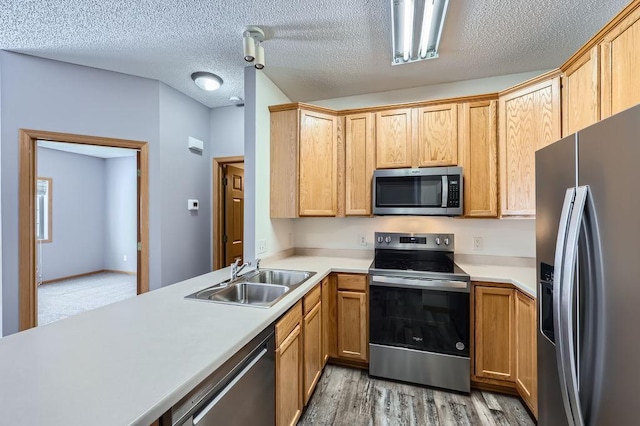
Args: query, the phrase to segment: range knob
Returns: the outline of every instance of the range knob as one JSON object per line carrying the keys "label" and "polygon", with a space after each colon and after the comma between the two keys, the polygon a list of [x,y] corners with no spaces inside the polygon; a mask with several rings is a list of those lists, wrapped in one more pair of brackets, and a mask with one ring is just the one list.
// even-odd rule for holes
{"label": "range knob", "polygon": [[441,243],[441,241],[440,237],[436,237],[434,241],[435,241],[436,245],[438,245],[438,247]]}
{"label": "range knob", "polygon": [[384,241],[388,244],[390,244],[392,240],[392,239],[390,236],[386,236],[384,239]]}
{"label": "range knob", "polygon": [[445,238],[444,241],[445,245],[447,245],[447,247],[450,243],[450,242],[449,238]]}
{"label": "range knob", "polygon": [[381,236],[378,236],[377,238],[377,242],[378,244],[382,244],[384,240],[385,239]]}

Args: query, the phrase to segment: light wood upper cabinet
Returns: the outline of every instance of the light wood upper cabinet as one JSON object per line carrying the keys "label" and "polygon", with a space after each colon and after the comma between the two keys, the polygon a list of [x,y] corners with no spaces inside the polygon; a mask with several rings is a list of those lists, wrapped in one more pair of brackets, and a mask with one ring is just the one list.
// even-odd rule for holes
{"label": "light wood upper cabinet", "polygon": [[300,115],[299,173],[299,216],[335,216],[337,212],[337,121],[335,116],[309,111],[301,110]]}
{"label": "light wood upper cabinet", "polygon": [[298,162],[299,112],[297,109],[271,112],[270,121],[270,218],[293,218],[298,217],[298,173],[297,168]]}
{"label": "light wood upper cabinet", "polygon": [[498,216],[497,139],[497,101],[493,100],[459,104],[459,124],[460,152],[460,162],[463,168],[464,178],[464,216],[469,217],[494,217]]}
{"label": "light wood upper cabinet", "polygon": [[373,173],[375,166],[374,117],[372,113],[345,115],[345,216],[366,216],[371,215],[371,197],[372,191],[371,186]]}
{"label": "light wood upper cabinet", "polygon": [[500,208],[502,216],[535,216],[535,151],[544,147],[558,140],[561,134],[560,111],[560,76],[543,77],[534,82],[500,95],[499,102],[499,154],[500,176]]}
{"label": "light wood upper cabinet", "polygon": [[600,104],[599,81],[600,70],[599,65],[599,50],[597,46],[578,58],[563,72],[562,79],[562,135],[566,136],[576,132],[600,120]]}
{"label": "light wood upper cabinet", "polygon": [[338,162],[339,158],[338,141],[337,116],[330,113],[324,113],[311,107],[306,108],[298,107],[299,103],[281,106],[271,107],[270,186],[270,217],[275,218],[293,218],[303,216],[336,216],[338,211]]}
{"label": "light wood upper cabinet", "polygon": [[601,114],[603,119],[640,103],[640,82],[638,78],[638,71],[640,67],[640,9],[636,9],[623,19],[611,30],[605,36],[600,46],[601,50]]}
{"label": "light wood upper cabinet", "polygon": [[519,291],[516,291],[515,305],[516,331],[515,335],[516,357],[515,378],[518,391],[533,413],[537,416],[537,338],[536,315],[536,304],[535,300],[525,295]]}
{"label": "light wood upper cabinet", "polygon": [[515,348],[514,344],[515,332],[515,320],[514,305],[515,290],[507,288],[499,288],[480,286],[475,286],[475,376],[513,382],[515,378]]}
{"label": "light wood upper cabinet", "polygon": [[376,168],[380,169],[389,168],[394,168],[411,167],[413,155],[412,146],[412,108],[406,108],[404,109],[395,109],[387,111],[381,111],[376,113],[375,133],[376,147]]}
{"label": "light wood upper cabinet", "polygon": [[418,157],[416,166],[420,167],[441,166],[454,166],[458,164],[458,109],[456,104],[446,104],[419,108],[417,108],[417,125],[418,129],[417,148]]}

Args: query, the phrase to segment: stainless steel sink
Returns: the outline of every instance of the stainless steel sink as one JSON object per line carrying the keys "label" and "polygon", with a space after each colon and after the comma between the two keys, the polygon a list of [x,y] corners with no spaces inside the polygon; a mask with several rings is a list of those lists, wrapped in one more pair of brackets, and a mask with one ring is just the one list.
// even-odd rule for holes
{"label": "stainless steel sink", "polygon": [[243,282],[240,282],[227,287],[210,295],[208,299],[212,301],[268,307],[276,300],[287,292],[289,288],[285,286],[277,285],[268,285]]}
{"label": "stainless steel sink", "polygon": [[276,285],[281,285],[289,287],[297,286],[305,281],[315,274],[314,272],[270,269],[272,270],[261,270],[253,275],[244,277],[245,281],[253,283],[264,283]]}
{"label": "stainless steel sink", "polygon": [[280,270],[273,269],[250,272],[234,281],[225,281],[186,296],[185,299],[198,300],[218,303],[265,308],[273,306],[290,291],[297,287],[310,278],[315,272]]}

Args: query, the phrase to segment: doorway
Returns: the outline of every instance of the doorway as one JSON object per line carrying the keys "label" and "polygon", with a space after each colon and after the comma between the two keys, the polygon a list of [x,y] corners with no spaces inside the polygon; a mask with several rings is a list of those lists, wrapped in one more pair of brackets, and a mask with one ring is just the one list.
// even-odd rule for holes
{"label": "doorway", "polygon": [[[135,206],[135,218],[131,218],[135,234],[134,251],[130,257],[135,259],[135,276],[130,275],[135,281],[134,294],[140,294],[148,291],[148,149],[146,142],[20,129],[20,189],[19,203],[20,219],[19,223],[20,309],[20,329],[24,330],[38,325],[38,285],[39,281],[38,260],[38,251],[43,242],[57,237],[56,230],[50,223],[51,216],[56,214],[53,210],[43,213],[43,206],[47,206],[45,201],[52,193],[41,195],[46,187],[55,194],[56,181],[43,185],[43,179],[37,176],[38,166],[38,141],[48,141],[52,143],[64,143],[72,149],[83,151],[98,150],[108,148],[128,150],[134,170],[133,180],[136,182],[130,205]],[[96,277],[94,281],[104,283],[104,277]],[[54,208],[53,204],[50,200],[47,205]],[[72,280],[80,277],[64,277]],[[102,274],[113,272],[102,270]],[[45,284],[53,286],[57,284]]]}
{"label": "doorway", "polygon": [[213,158],[213,227],[214,231],[213,242],[213,270],[219,269],[227,266],[237,260],[243,261],[244,217],[244,157],[239,157]]}

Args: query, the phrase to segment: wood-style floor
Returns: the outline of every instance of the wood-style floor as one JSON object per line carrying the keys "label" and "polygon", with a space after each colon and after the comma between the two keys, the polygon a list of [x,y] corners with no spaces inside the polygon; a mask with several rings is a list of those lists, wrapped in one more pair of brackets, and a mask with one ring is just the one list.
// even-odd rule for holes
{"label": "wood-style floor", "polygon": [[494,393],[474,390],[468,395],[390,381],[369,377],[367,371],[328,365],[298,425],[343,425],[347,426],[376,425],[535,425],[519,398]]}

